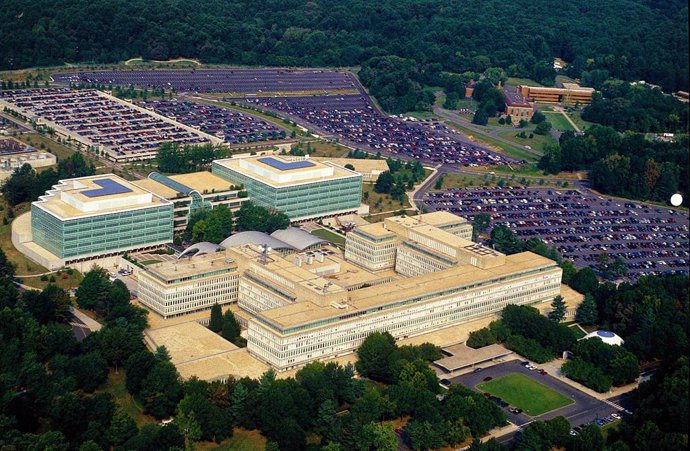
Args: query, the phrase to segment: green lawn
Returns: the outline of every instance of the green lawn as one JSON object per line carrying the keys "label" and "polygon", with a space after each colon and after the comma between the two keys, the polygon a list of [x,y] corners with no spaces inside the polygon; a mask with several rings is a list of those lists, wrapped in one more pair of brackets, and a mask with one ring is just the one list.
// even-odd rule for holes
{"label": "green lawn", "polygon": [[147,260],[140,262],[140,264],[145,266],[148,265],[158,263],[162,262],[160,261],[162,260],[153,259],[149,259],[151,260]]}
{"label": "green lawn", "polygon": [[511,405],[520,408],[527,414],[531,416],[538,416],[545,413],[570,404],[574,402],[567,397],[551,389],[527,376],[520,373],[512,373],[497,379],[477,385],[477,389],[499,397]]}
{"label": "green lawn", "polygon": [[326,229],[317,229],[313,231],[312,230],[311,234],[318,237],[329,241],[336,245],[341,246],[345,246],[345,237],[337,234]]}
{"label": "green lawn", "polygon": [[557,130],[564,131],[574,131],[574,128],[570,122],[566,118],[563,114],[555,112],[553,113],[545,113],[546,119],[551,123],[553,128]]}
{"label": "green lawn", "polygon": [[[546,135],[540,135],[528,130],[524,130],[527,137],[523,138],[515,136],[522,131],[521,129],[513,129],[498,133],[498,135],[502,138],[515,143],[520,146],[530,146],[534,150],[541,152],[543,152],[544,144],[549,143],[556,143],[556,141],[550,134]],[[531,133],[534,138],[528,138]],[[532,160],[536,158],[531,155]]]}
{"label": "green lawn", "polygon": [[594,125],[594,123],[587,121],[583,120],[581,116],[581,111],[570,111],[572,112],[568,113],[573,121],[578,127],[582,131],[586,130],[588,128],[593,125]]}
{"label": "green lawn", "polygon": [[256,430],[246,430],[235,428],[232,437],[218,444],[211,442],[201,442],[195,444],[195,449],[202,451],[212,450],[221,451],[264,451],[266,444],[266,439]]}
{"label": "green lawn", "polygon": [[573,325],[568,327],[574,332],[575,338],[579,340],[580,339],[582,338],[587,334],[580,329],[577,325]]}
{"label": "green lawn", "polygon": [[[497,150],[502,151],[506,154],[517,159],[524,159],[530,161],[536,160],[535,156],[528,153],[518,145],[512,145],[497,140],[487,135],[480,133],[473,129],[464,126],[455,122],[447,121],[443,122],[450,127],[466,134],[472,139],[478,141],[476,142],[487,144]],[[510,134],[512,131],[508,131]]]}
{"label": "green lawn", "polygon": [[524,78],[508,77],[506,81],[506,84],[512,86],[524,85],[533,86],[543,86],[543,85],[533,80],[528,78]]}
{"label": "green lawn", "polygon": [[116,405],[120,410],[134,418],[139,427],[145,424],[156,422],[155,418],[149,416],[144,414],[142,406],[127,392],[125,385],[125,373],[124,369],[120,369],[117,373],[111,370],[107,381],[99,391],[109,392],[114,396]]}

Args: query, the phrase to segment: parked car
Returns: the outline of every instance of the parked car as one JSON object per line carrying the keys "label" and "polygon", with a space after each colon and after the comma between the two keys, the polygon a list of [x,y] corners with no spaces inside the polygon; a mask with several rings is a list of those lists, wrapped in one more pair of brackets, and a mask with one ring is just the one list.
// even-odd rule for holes
{"label": "parked car", "polygon": [[476,373],[480,372],[484,369],[480,367],[476,368],[475,368],[473,372]]}
{"label": "parked car", "polygon": [[493,378],[490,376],[488,376],[484,378],[483,381],[486,382],[491,381]]}

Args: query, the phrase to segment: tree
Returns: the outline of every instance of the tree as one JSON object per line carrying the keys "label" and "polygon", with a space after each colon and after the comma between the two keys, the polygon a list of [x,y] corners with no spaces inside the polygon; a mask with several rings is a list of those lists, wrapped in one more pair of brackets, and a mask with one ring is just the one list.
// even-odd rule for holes
{"label": "tree", "polygon": [[432,424],[427,421],[420,421],[412,420],[405,427],[405,431],[414,450],[425,450],[439,448],[444,444],[443,439],[441,435]]}
{"label": "tree", "polygon": [[533,115],[531,119],[529,120],[534,124],[539,124],[545,121],[546,120],[546,116],[541,111],[537,110],[535,110]]}
{"label": "tree", "polygon": [[368,423],[363,426],[360,436],[357,440],[357,450],[368,451],[373,448],[378,451],[394,451],[398,449],[398,440],[391,424]]}
{"label": "tree", "polygon": [[556,322],[560,322],[564,319],[567,309],[566,304],[562,296],[558,295],[553,300],[551,304],[552,309],[548,315],[549,319]]}
{"label": "tree", "polygon": [[570,286],[577,291],[583,294],[592,293],[599,285],[596,275],[592,269],[588,267],[584,267],[571,277]]}
{"label": "tree", "polygon": [[320,405],[316,419],[316,424],[314,430],[321,438],[321,443],[334,442],[338,441],[340,434],[340,421],[336,413],[336,403],[331,399],[327,399]]}
{"label": "tree", "polygon": [[392,358],[397,349],[393,337],[388,333],[374,332],[367,336],[357,351],[358,359],[356,365],[357,371],[362,375],[369,378],[386,382],[392,382],[393,375],[391,366]]}
{"label": "tree", "polygon": [[227,340],[233,342],[240,336],[241,328],[232,311],[229,310],[224,313],[222,321],[222,330],[221,335]]}
{"label": "tree", "polygon": [[179,376],[173,364],[169,362],[158,362],[149,373],[142,383],[140,394],[146,412],[155,417],[160,419],[169,417],[174,413],[182,391],[181,385],[179,381]]}
{"label": "tree", "polygon": [[473,227],[475,232],[483,232],[487,230],[490,224],[491,218],[489,214],[483,212],[474,216],[473,221]]}
{"label": "tree", "polygon": [[524,245],[515,234],[512,230],[504,226],[493,227],[490,236],[490,238],[493,248],[500,252],[504,253],[508,255],[524,251]]}
{"label": "tree", "polygon": [[390,171],[386,171],[381,173],[377,179],[374,186],[374,191],[378,193],[390,193],[392,189],[394,184],[394,180],[393,176]]}
{"label": "tree", "polygon": [[578,306],[576,314],[576,320],[583,325],[590,326],[596,324],[598,320],[598,314],[596,302],[593,296],[589,293],[584,296],[582,303]]}
{"label": "tree", "polygon": [[534,133],[540,135],[546,135],[550,132],[552,127],[551,123],[547,121],[543,121],[538,124],[535,128]]}
{"label": "tree", "polygon": [[218,333],[223,329],[223,316],[221,307],[216,302],[211,309],[210,318],[208,328],[212,331]]}
{"label": "tree", "polygon": [[113,417],[106,435],[110,443],[117,446],[122,444],[131,438],[137,435],[138,431],[136,423],[132,417],[125,413],[121,412],[117,412]]}

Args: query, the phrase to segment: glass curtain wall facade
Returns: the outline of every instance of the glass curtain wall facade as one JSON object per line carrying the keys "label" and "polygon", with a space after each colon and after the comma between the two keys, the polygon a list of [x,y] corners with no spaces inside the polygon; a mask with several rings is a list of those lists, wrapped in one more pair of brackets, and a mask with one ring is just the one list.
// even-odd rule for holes
{"label": "glass curtain wall facade", "polygon": [[173,205],[167,205],[78,218],[67,220],[62,220],[32,204],[32,225],[33,241],[60,258],[70,258],[145,247],[173,241]]}
{"label": "glass curtain wall facade", "polygon": [[242,184],[249,194],[251,201],[258,205],[282,211],[293,220],[324,215],[334,212],[359,209],[361,201],[361,192],[362,180],[361,175],[345,178],[327,180],[282,187],[274,187],[249,177],[229,168],[213,163],[211,172],[235,184]]}

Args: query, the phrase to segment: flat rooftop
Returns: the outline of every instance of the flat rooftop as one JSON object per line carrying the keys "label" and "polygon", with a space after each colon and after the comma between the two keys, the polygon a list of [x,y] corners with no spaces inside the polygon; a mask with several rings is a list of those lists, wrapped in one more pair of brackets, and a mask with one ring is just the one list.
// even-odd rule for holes
{"label": "flat rooftop", "polygon": [[513,351],[506,349],[503,345],[495,344],[476,349],[470,348],[463,343],[451,346],[443,349],[443,352],[451,355],[435,361],[433,363],[449,372],[456,371],[465,368],[472,367],[490,361],[504,357],[513,353]]}
{"label": "flat rooftop", "polygon": [[448,225],[463,224],[467,224],[468,222],[466,218],[458,216],[447,211],[437,211],[435,212],[421,214],[416,216],[419,220],[427,224],[438,227]]}
{"label": "flat rooftop", "polygon": [[[208,171],[201,171],[192,173],[166,176],[170,179],[202,194],[217,193],[221,193],[235,190],[232,183]],[[139,180],[132,182],[136,185],[159,196],[169,199],[174,199],[181,195],[177,190],[150,178],[145,179]]]}
{"label": "flat rooftop", "polygon": [[503,87],[502,92],[507,105],[509,106],[522,107],[532,107],[528,100],[518,91],[516,87],[507,85]]}
{"label": "flat rooftop", "polygon": [[[260,263],[260,253],[257,246],[251,245],[232,248],[229,252],[236,252],[249,259],[258,267],[267,269],[273,274],[283,279],[283,284],[298,285],[318,295],[338,293],[343,293],[349,288],[365,284],[375,284],[392,279],[401,278],[393,270],[373,273],[366,270],[345,260],[340,250],[332,246],[327,246],[317,249],[288,255],[284,257],[275,252],[269,252],[266,264]],[[319,261],[316,257],[317,253],[323,255],[323,261]],[[296,265],[297,259],[301,260],[301,266]]]}
{"label": "flat rooftop", "polygon": [[237,346],[224,339],[204,326],[195,321],[189,321],[184,323],[163,327],[156,329],[147,329],[144,334],[152,343],[154,347],[165,346],[169,353],[171,358],[171,362],[176,365],[187,362],[206,356],[231,351],[237,349]]}
{"label": "flat rooftop", "polygon": [[361,177],[361,175],[332,163],[325,161],[291,159],[287,157],[259,157],[233,158],[213,161],[216,164],[228,168],[245,176],[274,187],[287,187],[302,184],[352,177]]}
{"label": "flat rooftop", "polygon": [[235,261],[227,251],[214,252],[215,253],[177,259],[173,261],[164,261],[147,265],[145,271],[158,280],[165,283],[175,283],[181,279],[206,273],[210,273],[223,270],[230,272],[237,270],[237,265]]}
{"label": "flat rooftop", "polygon": [[468,286],[513,274],[517,275],[540,269],[555,271],[558,267],[554,261],[530,252],[525,252],[504,257],[506,262],[499,266],[484,269],[467,264],[462,264],[437,272],[410,278],[400,278],[388,283],[352,291],[347,293],[346,308],[322,307],[309,301],[299,302],[278,308],[264,311],[258,315],[279,327],[284,329],[346,314],[394,303],[401,300],[443,291],[450,288]]}
{"label": "flat rooftop", "polygon": [[364,159],[350,158],[340,158],[318,157],[311,157],[310,161],[327,161],[344,167],[347,164],[351,164],[355,169],[355,171],[362,173],[369,173],[377,171],[383,172],[390,170],[387,161],[383,159],[372,159],[368,158]]}
{"label": "flat rooftop", "polygon": [[113,174],[105,174],[72,179],[62,180],[45,194],[32,204],[43,209],[64,220],[109,213],[171,204],[166,200],[154,195],[150,192],[124,179]]}

